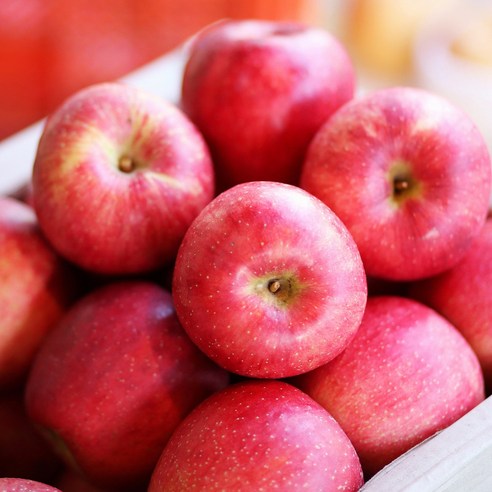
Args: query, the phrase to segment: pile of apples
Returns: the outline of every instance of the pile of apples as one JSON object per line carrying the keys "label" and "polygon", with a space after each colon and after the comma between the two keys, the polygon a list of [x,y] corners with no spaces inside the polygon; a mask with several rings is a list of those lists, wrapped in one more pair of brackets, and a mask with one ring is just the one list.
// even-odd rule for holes
{"label": "pile of apples", "polygon": [[356,95],[355,71],[344,46],[323,29],[296,24],[246,20],[215,23],[194,37],[184,73],[180,106],[119,82],[94,85],[73,95],[47,119],[34,162],[31,193],[26,202],[0,198],[0,461],[0,491],[279,491],[353,491],[402,453],[460,418],[484,399],[492,385],[492,224],[487,220],[491,190],[491,162],[484,140],[468,116],[439,96],[411,87],[395,87]]}

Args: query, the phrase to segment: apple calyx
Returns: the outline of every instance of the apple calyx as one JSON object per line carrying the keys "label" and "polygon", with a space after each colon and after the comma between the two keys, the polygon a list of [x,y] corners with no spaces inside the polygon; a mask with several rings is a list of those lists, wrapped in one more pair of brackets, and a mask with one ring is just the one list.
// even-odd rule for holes
{"label": "apple calyx", "polygon": [[391,201],[399,205],[407,199],[420,195],[421,189],[420,183],[415,179],[411,171],[410,166],[407,162],[401,160],[397,160],[390,169],[389,173],[390,189],[391,193],[390,197]]}

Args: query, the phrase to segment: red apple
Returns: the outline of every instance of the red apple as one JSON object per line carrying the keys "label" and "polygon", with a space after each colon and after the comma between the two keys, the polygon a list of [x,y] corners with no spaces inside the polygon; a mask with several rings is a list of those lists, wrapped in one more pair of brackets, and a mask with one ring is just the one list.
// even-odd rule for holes
{"label": "red apple", "polygon": [[28,414],[70,466],[85,474],[95,485],[121,490],[145,484],[168,438],[182,418],[205,397],[228,384],[228,374],[216,366],[193,345],[178,323],[170,294],[156,284],[142,281],[128,281],[110,284],[92,292],[75,304],[47,338],[34,362],[26,387],[26,406]]}
{"label": "red apple", "polygon": [[3,492],[62,492],[57,488],[40,482],[27,479],[17,478],[0,478],[0,491]]}
{"label": "red apple", "polygon": [[37,480],[43,482],[52,480],[61,467],[61,462],[37,431],[26,415],[24,405],[22,393],[15,392],[0,395],[0,477],[13,477]]}
{"label": "red apple", "polygon": [[301,186],[325,202],[340,218],[351,232],[358,246],[368,275],[395,280],[413,280],[434,275],[454,266],[463,256],[483,225],[488,211],[491,179],[491,163],[484,139],[470,118],[445,100],[435,95],[413,88],[397,87],[377,91],[346,104],[320,129],[309,148],[302,172]]}
{"label": "red apple", "polygon": [[23,203],[11,198],[0,197],[0,388],[21,385],[37,350],[47,333],[72,302],[77,290],[77,283],[71,269],[56,253],[42,235],[32,208]]}
{"label": "red apple", "polygon": [[40,140],[33,171],[33,202],[42,228],[49,240],[62,255],[83,268],[105,274],[135,273],[152,270],[172,261],[184,233],[193,219],[213,195],[213,168],[205,143],[196,128],[180,110],[158,97],[121,83],[106,83],[89,87],[71,96],[48,120]]}
{"label": "red apple", "polygon": [[344,225],[321,201],[295,186],[273,182],[252,182],[237,185],[218,196],[205,208],[189,228],[179,249],[173,277],[173,294],[178,316],[182,325],[192,339],[210,358],[229,371],[247,376],[277,378],[302,373],[328,362],[344,349],[358,329],[364,310],[367,294],[366,279],[360,257],[354,242]]}
{"label": "red apple", "polygon": [[242,182],[258,180],[280,181],[296,184],[306,149],[315,132],[334,111],[353,97],[355,82],[354,70],[344,47],[328,32],[322,29],[285,21],[238,20],[215,23],[199,33],[192,44],[182,83],[182,107],[200,129],[208,142],[218,170],[217,177],[222,181],[221,186],[226,187]]}
{"label": "red apple", "polygon": [[348,348],[332,362],[298,378],[296,384],[331,413],[344,430],[357,451],[367,478],[404,452],[431,435],[453,423],[484,399],[483,376],[476,356],[466,341],[453,326],[435,311],[413,300],[395,296],[369,297],[361,326]]}
{"label": "red apple", "polygon": [[362,473],[360,463],[352,445],[337,423],[323,408],[302,392],[287,383],[276,381],[250,381],[234,385],[214,395],[198,406],[180,425],[165,448],[152,476],[148,492],[179,492],[187,490],[220,491],[302,490],[315,491],[358,490],[362,484]]}
{"label": "red apple", "polygon": [[463,259],[453,268],[434,277],[413,283],[410,287],[410,295],[432,307],[444,316],[459,330],[469,343],[477,355],[483,370],[488,393],[492,393],[492,218],[489,218],[480,233]]}

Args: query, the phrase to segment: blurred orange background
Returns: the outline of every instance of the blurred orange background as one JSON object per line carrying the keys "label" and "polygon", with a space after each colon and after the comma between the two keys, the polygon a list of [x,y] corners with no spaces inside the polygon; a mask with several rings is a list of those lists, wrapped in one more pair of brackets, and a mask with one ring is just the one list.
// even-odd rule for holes
{"label": "blurred orange background", "polygon": [[0,0],[0,141],[47,115],[67,97],[82,87],[98,82],[118,79],[172,50],[205,25],[223,18],[259,18],[277,20],[294,20],[329,29],[343,42],[357,69],[359,88],[365,90],[396,84],[416,85],[444,95],[470,113],[482,130],[492,150],[492,123],[489,116],[492,105],[492,0],[317,0]]}
{"label": "blurred orange background", "polygon": [[185,39],[207,24],[221,18],[258,18],[299,20],[316,24],[319,1],[313,0],[62,0],[0,0],[0,140],[18,131],[48,114],[71,93],[91,83],[118,78],[154,59],[182,43]]}

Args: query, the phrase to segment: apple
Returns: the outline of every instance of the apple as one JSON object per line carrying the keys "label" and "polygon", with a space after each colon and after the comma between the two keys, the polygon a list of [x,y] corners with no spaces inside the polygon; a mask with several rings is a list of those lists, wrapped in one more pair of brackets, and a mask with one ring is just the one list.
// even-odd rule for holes
{"label": "apple", "polygon": [[408,281],[435,275],[455,265],[463,256],[483,226],[488,212],[491,183],[491,166],[489,154],[483,138],[470,118],[446,100],[428,92],[408,87],[393,87],[372,92],[348,103],[327,121],[313,139],[303,165],[300,186],[326,203],[346,225],[357,244],[368,275],[398,281]]}
{"label": "apple", "polygon": [[243,20],[227,20],[213,24],[200,32],[192,41],[182,80],[181,106],[202,132],[211,150],[219,179],[219,188],[224,189],[241,182],[268,180],[296,184],[306,149],[315,132],[334,111],[353,97],[355,82],[354,68],[344,48],[327,30],[289,21]]}
{"label": "apple", "polygon": [[492,218],[489,218],[478,236],[463,259],[454,267],[436,276],[427,279],[412,283],[409,289],[409,295],[433,308],[449,320],[463,335],[476,353],[481,364],[488,394],[492,393]]}
{"label": "apple", "polygon": [[61,462],[37,431],[25,414],[23,393],[17,392],[0,394],[0,477],[13,477],[37,480],[42,482],[51,481],[61,467]]}
{"label": "apple", "polygon": [[47,333],[69,307],[77,294],[78,288],[74,271],[62,260],[43,236],[33,209],[27,205],[13,198],[0,197],[0,388],[4,389],[20,386],[23,382],[35,354]]}
{"label": "apple", "polygon": [[358,491],[363,482],[360,463],[352,445],[338,424],[323,408],[302,392],[285,382],[256,380],[235,384],[210,397],[197,407],[179,426],[164,449],[152,476],[148,492],[180,492],[185,490],[222,491],[285,490],[334,491],[339,490]]}
{"label": "apple", "polygon": [[423,440],[453,423],[484,399],[484,381],[478,360],[468,343],[452,325],[434,310],[414,300],[396,296],[377,296],[369,298],[362,323],[352,342],[342,354],[329,363],[296,379],[294,383],[324,407],[336,419],[355,447],[367,479],[400,455]]}
{"label": "apple", "polygon": [[184,233],[193,219],[214,194],[214,173],[208,150],[198,130],[179,109],[157,96],[122,83],[102,83],[83,89],[66,100],[48,119],[40,140],[34,164],[32,181],[34,205],[42,230],[59,253],[81,267],[94,272],[113,275],[135,273],[153,270],[172,261]]}
{"label": "apple", "polygon": [[40,482],[27,479],[17,478],[0,478],[0,491],[3,492],[62,492],[57,488]]}
{"label": "apple", "polygon": [[356,245],[344,225],[322,202],[296,186],[274,182],[251,182],[237,185],[225,191],[206,206],[187,231],[177,255],[173,278],[173,296],[178,317],[184,329],[202,351],[227,370],[244,376],[278,378],[300,374],[328,362],[342,351],[353,337],[361,321],[367,297],[366,277]]}
{"label": "apple", "polygon": [[111,283],[91,292],[72,307],[46,339],[35,360],[27,383],[25,398],[28,417],[42,430],[43,434],[69,466],[83,474],[95,485],[122,491],[145,484],[168,438],[182,418],[205,397],[228,385],[229,375],[205,357],[191,342],[178,323],[170,293],[154,283],[134,280]]}

